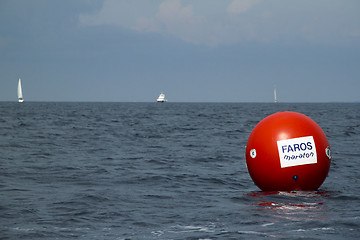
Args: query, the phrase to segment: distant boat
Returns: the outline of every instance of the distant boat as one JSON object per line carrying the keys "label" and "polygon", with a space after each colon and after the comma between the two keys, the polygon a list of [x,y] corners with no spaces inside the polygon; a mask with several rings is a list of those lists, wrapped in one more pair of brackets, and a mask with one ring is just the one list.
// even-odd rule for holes
{"label": "distant boat", "polygon": [[18,86],[17,92],[18,94],[18,102],[22,102],[20,103],[24,102],[24,100],[22,92],[21,80],[19,77]]}
{"label": "distant boat", "polygon": [[277,97],[276,88],[274,88],[274,103],[277,103],[278,102]]}
{"label": "distant boat", "polygon": [[163,93],[162,92],[156,100],[156,102],[162,102],[160,103],[167,102],[167,99],[165,98],[165,94]]}

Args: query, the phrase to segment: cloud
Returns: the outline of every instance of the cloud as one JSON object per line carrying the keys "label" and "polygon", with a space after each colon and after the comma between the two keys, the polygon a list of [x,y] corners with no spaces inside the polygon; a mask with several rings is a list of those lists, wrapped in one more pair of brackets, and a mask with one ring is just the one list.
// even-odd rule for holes
{"label": "cloud", "polygon": [[108,0],[106,2],[105,0],[101,9],[98,13],[94,14],[80,14],[79,19],[80,26],[81,25],[96,26],[100,25],[109,24],[115,24],[120,23],[119,15],[118,13],[120,5],[120,1]]}
{"label": "cloud", "polygon": [[[333,43],[346,42],[346,38],[352,37],[352,41],[359,39],[358,33],[360,28],[356,10],[356,4],[344,5],[337,1],[302,1],[296,2],[278,1],[246,0],[224,0],[220,1],[200,0],[195,1],[181,0],[124,1],[116,0],[104,0],[102,7],[98,12],[79,15],[79,22],[81,26],[90,26],[113,25],[140,32],[152,32],[175,37],[189,43],[213,46],[231,44],[244,41],[271,42],[279,41],[293,43],[301,41],[315,43]],[[332,18],[335,12],[341,14],[336,18]]]}
{"label": "cloud", "polygon": [[[158,11],[155,16],[148,18],[139,18],[134,29],[138,31],[151,32],[156,32],[164,34],[169,34],[184,41],[194,44],[204,44],[210,46],[216,46],[220,44],[227,44],[236,42],[241,37],[246,35],[246,33],[238,35],[240,31],[244,30],[241,23],[235,22],[224,14],[222,15],[218,15],[218,18],[212,18],[206,15],[199,15],[195,13],[193,4],[183,5],[181,0],[164,0],[159,6]],[[247,10],[248,9],[255,4],[247,4]],[[236,1],[234,1],[230,4],[236,5]],[[226,4],[223,4],[223,8],[226,9]],[[220,8],[217,12],[221,12]],[[208,2],[203,1],[204,4]],[[242,11],[246,11],[244,8]]]}
{"label": "cloud", "polygon": [[[112,25],[119,26],[141,32],[153,32],[166,35],[170,35],[189,43],[196,44],[201,44],[211,46],[216,46],[222,44],[231,44],[244,39],[248,40],[254,37],[254,31],[255,24],[250,24],[248,20],[230,17],[234,15],[238,16],[248,11],[261,0],[239,0],[225,1],[221,3],[205,0],[199,0],[195,2],[180,0],[168,0],[138,1],[130,1],[104,0],[102,7],[98,12],[90,14],[81,14],[79,17],[79,22],[81,26],[89,26]],[[150,11],[148,6],[158,6]],[[198,12],[193,9],[196,4]],[[201,10],[202,15],[198,14]],[[206,10],[211,12],[210,14]]]}
{"label": "cloud", "polygon": [[247,11],[255,5],[259,3],[259,0],[233,0],[228,7],[227,10],[230,13],[237,14],[239,14],[243,13]]}
{"label": "cloud", "polygon": [[170,34],[187,42],[196,43],[200,43],[202,38],[201,32],[206,28],[207,23],[203,17],[195,15],[192,5],[182,6],[181,1],[179,0],[166,0],[160,4],[158,11],[155,17],[151,18],[138,18],[137,25],[133,28],[139,31],[159,32],[166,33]]}
{"label": "cloud", "polygon": [[79,24],[82,26],[95,26],[108,25],[121,26],[127,28],[132,28],[136,24],[136,20],[142,15],[147,14],[148,10],[147,5],[149,5],[149,2],[137,1],[131,1],[109,0],[104,0],[100,10],[94,13],[80,14],[79,17]]}

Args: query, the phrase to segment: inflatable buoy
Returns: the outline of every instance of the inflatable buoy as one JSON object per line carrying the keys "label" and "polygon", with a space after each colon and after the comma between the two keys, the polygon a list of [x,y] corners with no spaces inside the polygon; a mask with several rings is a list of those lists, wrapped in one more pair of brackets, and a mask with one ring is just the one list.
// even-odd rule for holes
{"label": "inflatable buoy", "polygon": [[263,191],[308,191],[317,190],[325,180],[329,171],[331,159],[331,154],[328,141],[322,129],[310,118],[302,114],[295,112],[278,112],[265,118],[257,124],[249,136],[246,148],[246,162],[249,173],[255,184]]}

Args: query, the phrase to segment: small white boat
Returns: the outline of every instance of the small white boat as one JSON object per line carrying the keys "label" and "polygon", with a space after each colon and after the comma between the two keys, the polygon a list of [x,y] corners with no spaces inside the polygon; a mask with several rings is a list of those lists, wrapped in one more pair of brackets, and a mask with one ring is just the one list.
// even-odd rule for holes
{"label": "small white boat", "polygon": [[23,101],[24,103],[24,100],[22,92],[21,80],[19,77],[18,86],[17,92],[18,94],[18,102],[22,103]]}
{"label": "small white boat", "polygon": [[156,100],[156,102],[162,102],[160,103],[167,102],[167,99],[165,98],[165,94],[163,93],[162,92]]}

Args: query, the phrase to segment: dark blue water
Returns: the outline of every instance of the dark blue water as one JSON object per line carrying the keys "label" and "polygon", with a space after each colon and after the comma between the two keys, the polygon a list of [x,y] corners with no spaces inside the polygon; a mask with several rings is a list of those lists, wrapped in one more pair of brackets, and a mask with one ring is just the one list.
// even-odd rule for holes
{"label": "dark blue water", "polygon": [[[250,239],[274,238],[293,239],[359,239],[360,234],[360,104],[323,104],[171,103],[164,104],[148,103],[16,103],[0,102],[0,239]],[[269,114],[284,110],[300,112],[312,118],[321,126],[328,138],[332,149],[332,162],[329,175],[318,191],[310,192],[261,192],[253,183],[247,171],[244,154],[248,136],[257,123]]]}

